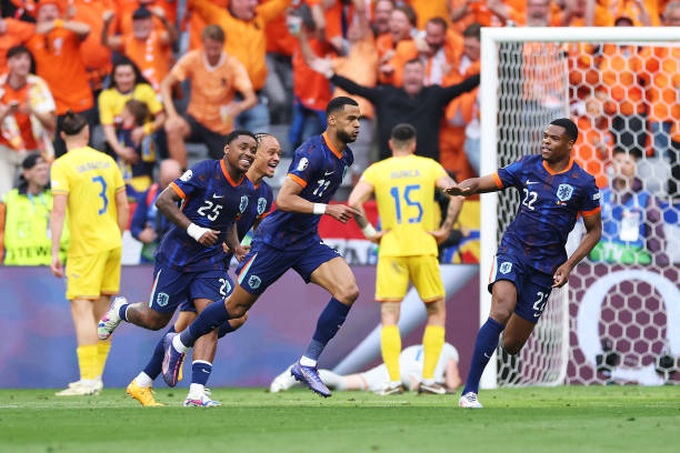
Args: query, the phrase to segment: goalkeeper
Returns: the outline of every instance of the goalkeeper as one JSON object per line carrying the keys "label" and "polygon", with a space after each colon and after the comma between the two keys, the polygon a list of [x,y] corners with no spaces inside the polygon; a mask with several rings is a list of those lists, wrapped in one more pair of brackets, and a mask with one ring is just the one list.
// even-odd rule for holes
{"label": "goalkeeper", "polygon": [[[468,196],[473,194],[497,191],[513,187],[520,192],[521,201],[515,218],[504,233],[495,258],[488,288],[492,295],[490,315],[477,335],[468,376],[459,403],[460,408],[482,408],[477,396],[482,372],[496,349],[499,336],[503,330],[503,350],[512,355],[519,353],[539,320],[552,289],[565,285],[572,270],[597,244],[601,235],[600,193],[593,176],[584,171],[572,158],[572,148],[578,136],[578,127],[566,117],[552,121],[543,133],[540,155],[526,156],[490,175],[468,179],[445,190],[448,194]],[[565,247],[567,238],[580,215],[587,230],[575,251],[567,258]]]}

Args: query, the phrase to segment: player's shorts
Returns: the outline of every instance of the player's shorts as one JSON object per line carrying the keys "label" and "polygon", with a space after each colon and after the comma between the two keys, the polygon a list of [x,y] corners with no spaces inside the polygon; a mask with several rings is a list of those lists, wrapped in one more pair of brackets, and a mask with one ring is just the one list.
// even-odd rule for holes
{"label": "player's shorts", "polygon": [[[191,300],[185,300],[180,304],[179,309],[180,312],[188,312],[197,313],[197,309]],[[226,297],[230,295],[233,291],[233,281],[226,272],[226,284],[223,290],[220,291],[220,295],[223,291],[225,293],[223,298],[226,299]]]}
{"label": "player's shorts", "polygon": [[238,283],[245,290],[254,295],[262,294],[267,288],[277,280],[289,269],[294,269],[303,279],[308,284],[311,280],[311,274],[324,263],[341,256],[337,251],[322,242],[312,242],[308,248],[293,251],[274,248],[260,241],[255,241],[247,255],[237,268]]}
{"label": "player's shorts", "polygon": [[409,281],[412,281],[421,299],[427,303],[433,301],[444,298],[445,294],[438,261],[436,257],[432,255],[423,256],[395,257],[391,256],[379,257],[376,272],[376,289],[375,300],[384,302],[393,301],[401,301],[407,293]]}
{"label": "player's shorts", "polygon": [[534,324],[539,320],[552,290],[553,276],[542,272],[524,263],[511,254],[498,254],[495,258],[488,289],[491,293],[492,284],[500,280],[512,281],[517,290],[517,304],[514,311],[517,315]]}
{"label": "player's shorts", "polygon": [[211,270],[185,273],[157,264],[154,270],[154,280],[148,307],[160,313],[173,313],[182,303],[186,302],[192,306],[195,299],[207,299],[211,301],[223,301],[233,287],[233,282],[224,270]]}
{"label": "player's shorts", "polygon": [[68,257],[65,270],[67,281],[66,299],[71,300],[76,298],[89,299],[97,299],[103,295],[114,295],[118,294],[120,287],[121,261],[122,247],[118,247],[111,250],[91,255]]}

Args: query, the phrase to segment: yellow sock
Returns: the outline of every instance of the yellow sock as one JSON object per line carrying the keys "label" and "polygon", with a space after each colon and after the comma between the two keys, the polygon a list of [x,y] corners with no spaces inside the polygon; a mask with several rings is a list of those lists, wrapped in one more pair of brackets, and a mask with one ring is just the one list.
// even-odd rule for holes
{"label": "yellow sock", "polygon": [[99,340],[97,346],[97,366],[96,370],[97,374],[96,376],[102,376],[104,371],[105,366],[109,353],[111,346],[111,340],[105,341]]}
{"label": "yellow sock", "polygon": [[381,328],[381,350],[383,361],[387,368],[389,375],[391,381],[400,381],[399,357],[401,350],[401,339],[398,327],[397,325],[388,325]]}
{"label": "yellow sock", "polygon": [[98,368],[97,363],[98,346],[95,344],[93,345],[79,346],[77,349],[77,354],[80,371],[81,380],[93,380],[98,376],[97,373]]}
{"label": "yellow sock", "polygon": [[424,332],[423,339],[424,358],[423,375],[423,379],[433,379],[436,366],[444,343],[445,331],[444,327],[441,326],[427,325]]}

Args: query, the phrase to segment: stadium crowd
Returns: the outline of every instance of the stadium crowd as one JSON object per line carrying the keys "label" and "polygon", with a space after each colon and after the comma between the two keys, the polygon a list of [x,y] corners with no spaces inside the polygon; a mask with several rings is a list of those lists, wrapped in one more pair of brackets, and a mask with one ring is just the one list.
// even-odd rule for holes
{"label": "stadium crowd", "polygon": [[[480,163],[480,115],[477,88],[459,95],[443,106],[432,102],[428,87],[448,87],[469,80],[480,71],[480,31],[482,27],[565,26],[672,26],[680,22],[680,2],[672,0],[409,0],[13,0],[3,3],[0,27],[0,198],[18,185],[24,158],[37,151],[48,164],[66,152],[59,133],[67,111],[84,114],[92,126],[91,145],[115,158],[123,173],[130,202],[134,205],[156,180],[161,161],[171,157],[185,169],[189,164],[185,142],[204,143],[198,158],[220,158],[223,139],[234,127],[265,133],[276,129],[288,157],[299,143],[325,129],[323,109],[332,96],[360,91],[362,138],[353,147],[356,159],[347,185],[352,185],[367,166],[388,156],[387,138],[392,127],[399,122],[412,122],[420,135],[417,154],[435,158],[458,182],[478,174]],[[661,183],[660,194],[678,197],[680,132],[675,82],[665,74],[675,73],[677,49],[607,44],[564,46],[570,69],[570,103],[573,117],[582,132],[575,147],[575,159],[596,177],[600,188],[609,186],[614,150],[636,148],[670,166],[670,177]],[[525,74],[536,104],[548,105],[553,93]]]}

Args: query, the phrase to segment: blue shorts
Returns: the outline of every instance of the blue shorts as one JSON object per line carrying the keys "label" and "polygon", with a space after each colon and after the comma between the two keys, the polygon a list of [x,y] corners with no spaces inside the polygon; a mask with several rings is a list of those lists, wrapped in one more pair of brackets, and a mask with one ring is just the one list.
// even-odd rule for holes
{"label": "blue shorts", "polygon": [[160,313],[173,313],[178,306],[187,307],[193,307],[193,301],[197,299],[207,299],[213,301],[223,301],[233,287],[232,281],[224,270],[213,270],[185,273],[157,264],[154,271],[154,280],[151,295],[149,301],[149,307]]}
{"label": "blue shorts", "polygon": [[492,285],[499,280],[506,280],[512,282],[517,290],[517,303],[514,312],[523,319],[535,324],[540,318],[552,290],[553,276],[539,271],[532,267],[525,264],[514,255],[510,254],[496,254],[488,290],[491,292]]}
{"label": "blue shorts", "polygon": [[336,250],[321,242],[313,242],[308,248],[293,251],[283,250],[269,246],[261,241],[256,241],[244,259],[237,268],[238,283],[243,289],[252,294],[257,295],[262,294],[266,289],[283,275],[287,270],[292,268],[303,278],[306,283],[310,282],[312,273],[324,263],[341,256]]}

